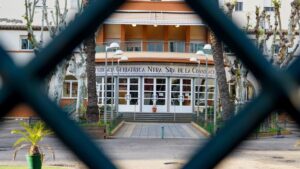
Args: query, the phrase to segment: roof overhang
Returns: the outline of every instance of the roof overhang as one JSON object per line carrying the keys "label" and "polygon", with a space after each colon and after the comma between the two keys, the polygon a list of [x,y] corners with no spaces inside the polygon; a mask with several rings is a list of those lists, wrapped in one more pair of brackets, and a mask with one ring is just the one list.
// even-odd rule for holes
{"label": "roof overhang", "polygon": [[[189,12],[184,12],[186,13],[180,12],[146,12],[140,11],[120,12],[120,11],[115,13],[103,23],[108,24],[123,24],[127,25],[131,24],[142,25],[206,25],[196,14]],[[138,18],[137,16],[138,13]]]}

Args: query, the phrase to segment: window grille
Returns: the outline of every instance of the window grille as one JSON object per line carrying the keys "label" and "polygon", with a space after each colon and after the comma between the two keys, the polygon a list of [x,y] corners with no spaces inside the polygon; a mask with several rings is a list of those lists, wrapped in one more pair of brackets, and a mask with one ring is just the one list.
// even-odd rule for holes
{"label": "window grille", "polygon": [[243,2],[236,2],[235,7],[235,11],[243,11]]}
{"label": "window grille", "polygon": [[20,49],[23,50],[33,50],[33,47],[30,41],[29,41],[27,36],[22,36],[20,37],[20,41],[21,45],[20,43]]}

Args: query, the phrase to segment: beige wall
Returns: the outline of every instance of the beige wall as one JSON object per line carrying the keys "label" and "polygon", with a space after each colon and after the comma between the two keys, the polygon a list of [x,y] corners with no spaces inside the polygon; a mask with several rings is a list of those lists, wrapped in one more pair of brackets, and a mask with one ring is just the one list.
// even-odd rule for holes
{"label": "beige wall", "polygon": [[104,38],[107,39],[120,39],[121,35],[121,25],[104,25]]}
{"label": "beige wall", "polygon": [[158,27],[150,26],[146,26],[146,35],[148,36],[146,36],[148,40],[163,40],[164,38],[164,31],[163,26],[156,26]]}
{"label": "beige wall", "polygon": [[[158,25],[156,28],[152,25],[137,25],[135,28],[131,25],[104,25],[102,30],[99,30],[97,36],[97,43],[101,43],[101,39],[105,40],[110,39],[118,39],[122,41],[137,40],[151,41],[152,40],[165,40],[170,41],[174,40],[190,42],[191,41],[198,41],[207,42],[208,36],[207,27],[203,26],[182,26],[178,27],[172,26],[166,26]],[[120,28],[123,27],[123,29]]]}
{"label": "beige wall", "polygon": [[130,25],[125,25],[125,38],[126,40],[137,39],[142,39],[143,37],[143,26],[139,25],[138,25],[135,27],[134,27]]}
{"label": "beige wall", "polygon": [[186,27],[184,26],[177,27],[173,26],[168,26],[169,36],[169,40],[176,40],[185,41],[185,35],[186,37],[185,31],[186,33]]}
{"label": "beige wall", "polygon": [[190,40],[193,41],[201,41],[206,42],[207,40],[207,28],[205,27],[195,26],[191,26],[190,33]]}

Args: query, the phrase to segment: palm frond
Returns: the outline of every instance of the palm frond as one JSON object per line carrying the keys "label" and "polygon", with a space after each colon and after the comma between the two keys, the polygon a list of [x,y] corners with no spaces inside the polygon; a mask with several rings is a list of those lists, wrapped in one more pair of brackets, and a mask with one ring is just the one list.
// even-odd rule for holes
{"label": "palm frond", "polygon": [[[23,144],[15,149],[14,155],[14,159],[15,159],[16,153],[21,149],[28,146],[28,145],[35,146],[39,149],[40,146],[39,145],[40,141],[42,141],[44,137],[49,135],[53,133],[51,130],[47,129],[46,130],[46,125],[41,121],[39,121],[31,125],[25,122],[20,123],[23,129],[21,130],[13,130],[12,129],[11,134],[17,134],[22,136],[14,143],[14,146],[17,146],[21,144],[22,143],[30,143],[28,144]],[[47,146],[49,151],[53,150],[54,149],[48,148],[51,146]],[[53,157],[55,160],[54,152],[55,151],[52,151]]]}
{"label": "palm frond", "polygon": [[15,160],[16,156],[18,151],[22,149],[23,148],[32,146],[29,144],[23,144],[19,146],[20,147],[15,148],[15,150],[13,154],[13,160]]}
{"label": "palm frond", "polygon": [[15,147],[24,142],[29,142],[27,138],[26,137],[22,137],[18,139],[13,145],[13,147]]}

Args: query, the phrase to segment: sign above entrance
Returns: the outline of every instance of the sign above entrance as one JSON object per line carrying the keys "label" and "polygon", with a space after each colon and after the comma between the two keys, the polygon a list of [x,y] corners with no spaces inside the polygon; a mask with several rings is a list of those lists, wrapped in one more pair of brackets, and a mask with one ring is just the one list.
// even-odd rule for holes
{"label": "sign above entrance", "polygon": [[[107,75],[111,75],[113,70],[114,75],[116,75],[119,73],[120,76],[160,76],[181,77],[203,77],[203,79],[206,75],[206,70],[205,66],[200,65],[202,66],[200,68],[196,66],[182,65],[120,65],[117,69],[117,66],[111,67],[111,64],[107,69]],[[105,69],[104,65],[102,66],[96,66],[96,75],[99,76],[104,76],[105,74]],[[215,71],[214,67],[208,67],[207,76],[210,78],[215,78]]]}

